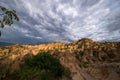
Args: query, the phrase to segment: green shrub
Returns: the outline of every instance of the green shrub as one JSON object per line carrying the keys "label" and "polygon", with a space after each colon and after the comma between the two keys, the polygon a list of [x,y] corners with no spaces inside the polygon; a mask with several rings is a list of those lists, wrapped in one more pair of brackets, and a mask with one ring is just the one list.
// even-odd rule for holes
{"label": "green shrub", "polygon": [[11,75],[10,75],[12,79],[13,80],[59,80],[59,78],[61,78],[64,73],[64,69],[60,63],[59,60],[54,57],[48,53],[46,52],[41,52],[41,53],[37,55],[30,59],[26,59],[25,62],[25,64],[21,65],[21,69],[13,74]]}

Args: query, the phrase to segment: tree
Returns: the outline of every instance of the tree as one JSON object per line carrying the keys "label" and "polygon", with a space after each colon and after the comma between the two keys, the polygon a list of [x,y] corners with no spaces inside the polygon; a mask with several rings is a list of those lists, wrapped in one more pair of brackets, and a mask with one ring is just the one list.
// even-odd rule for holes
{"label": "tree", "polygon": [[[15,21],[19,21],[19,17],[17,15],[15,10],[10,10],[4,7],[0,6],[0,28],[4,28],[5,25],[11,26],[14,22]],[[0,37],[1,35],[1,30],[0,32]]]}

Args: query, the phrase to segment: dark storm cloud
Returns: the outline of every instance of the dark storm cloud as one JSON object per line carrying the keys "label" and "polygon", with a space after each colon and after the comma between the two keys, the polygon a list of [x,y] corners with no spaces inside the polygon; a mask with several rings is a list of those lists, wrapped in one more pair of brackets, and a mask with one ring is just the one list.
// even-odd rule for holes
{"label": "dark storm cloud", "polygon": [[120,1],[118,0],[33,0],[12,0],[14,1],[6,0],[1,0],[0,6],[1,5],[7,7],[11,9],[15,9],[20,18],[20,22],[15,24],[11,27],[2,29],[2,34],[1,41],[6,41],[22,43],[36,43],[56,41],[64,41],[66,42],[80,39],[81,38],[87,37],[98,41],[108,40],[111,41],[119,41],[120,39],[119,32],[120,34],[120,15],[119,17],[120,11]]}

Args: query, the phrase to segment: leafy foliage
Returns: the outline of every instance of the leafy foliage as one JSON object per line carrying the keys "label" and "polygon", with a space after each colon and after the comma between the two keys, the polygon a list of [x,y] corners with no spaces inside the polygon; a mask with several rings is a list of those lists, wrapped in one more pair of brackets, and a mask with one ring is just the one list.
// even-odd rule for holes
{"label": "leafy foliage", "polygon": [[[4,28],[5,25],[7,25],[11,26],[14,22],[15,21],[19,21],[19,17],[17,15],[15,10],[10,10],[4,7],[0,6],[0,28]],[[1,31],[0,34],[1,36]]]}
{"label": "leafy foliage", "polygon": [[51,55],[45,52],[43,52],[39,54],[30,59],[26,59],[25,62],[25,64],[23,65],[21,65],[21,69],[22,70],[18,71],[12,75],[11,75],[13,80],[35,80],[33,79],[38,80],[59,80],[59,78],[61,78],[64,73],[64,69],[60,63],[58,59],[57,59]]}

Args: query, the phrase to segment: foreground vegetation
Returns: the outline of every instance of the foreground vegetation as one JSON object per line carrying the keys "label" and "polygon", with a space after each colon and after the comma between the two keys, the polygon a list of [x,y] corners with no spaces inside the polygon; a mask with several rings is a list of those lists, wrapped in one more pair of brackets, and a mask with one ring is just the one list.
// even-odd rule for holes
{"label": "foreground vegetation", "polygon": [[58,80],[64,75],[65,71],[64,67],[60,64],[59,60],[48,53],[46,52],[43,52],[39,53],[39,54],[35,56],[30,59],[30,58],[25,60],[25,62],[22,66],[21,64],[21,68],[20,70],[15,72],[7,77],[10,78],[7,80],[11,79],[12,80]]}

